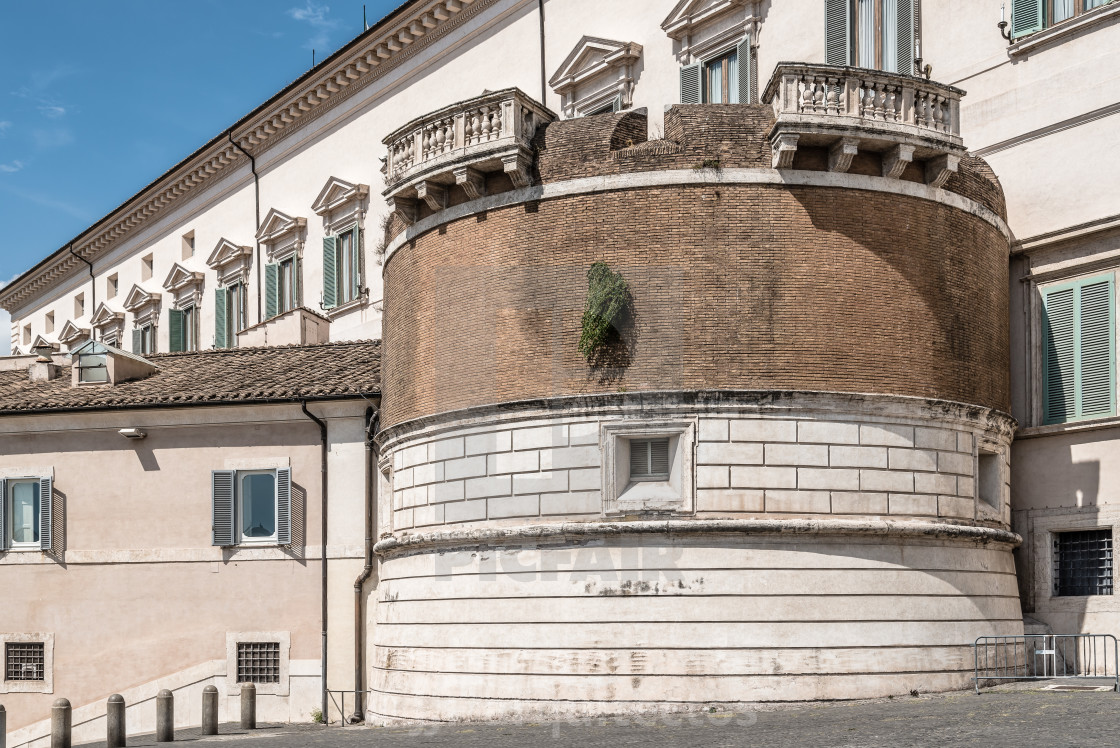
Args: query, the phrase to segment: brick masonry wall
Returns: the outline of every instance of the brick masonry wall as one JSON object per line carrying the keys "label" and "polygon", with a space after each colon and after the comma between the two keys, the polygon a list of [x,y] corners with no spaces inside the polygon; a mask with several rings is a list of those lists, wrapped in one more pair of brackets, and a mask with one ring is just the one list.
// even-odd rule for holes
{"label": "brick masonry wall", "polygon": [[[993,226],[960,210],[918,198],[833,188],[711,184],[623,191],[569,197],[499,209],[452,222],[401,247],[385,266],[384,416],[386,427],[422,416],[486,404],[553,396],[645,390],[730,389],[834,391],[910,395],[1008,410],[1007,241]],[[577,351],[588,266],[601,259],[623,274],[633,290],[635,316],[599,367],[591,369]]]}

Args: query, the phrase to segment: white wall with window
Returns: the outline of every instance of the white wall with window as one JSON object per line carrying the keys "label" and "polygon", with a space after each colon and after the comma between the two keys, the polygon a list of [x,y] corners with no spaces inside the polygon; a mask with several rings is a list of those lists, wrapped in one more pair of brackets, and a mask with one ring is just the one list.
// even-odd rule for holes
{"label": "white wall with window", "polygon": [[369,185],[348,182],[332,176],[324,186],[311,207],[322,218],[323,236],[322,287],[320,307],[332,318],[368,303],[369,293],[365,278],[365,218],[368,207]]}
{"label": "white wall with window", "polygon": [[214,470],[212,476],[213,545],[225,547],[240,546],[284,546],[292,544],[292,485],[290,467],[249,467],[233,470]]}
{"label": "white wall with window", "polygon": [[252,266],[253,248],[247,245],[240,245],[222,237],[208,258],[206,263],[217,275],[217,286],[215,290],[215,319],[214,348],[228,348],[237,346],[237,333],[247,327],[247,292],[250,270]]}
{"label": "white wall with window", "polygon": [[563,115],[569,118],[615,112],[631,108],[633,101],[633,92],[641,65],[642,45],[635,42],[625,42],[584,35],[549,80],[549,87],[561,98]]}
{"label": "white wall with window", "polygon": [[42,470],[28,471],[5,469],[4,477],[0,478],[0,494],[4,498],[0,505],[0,552],[39,551],[52,551],[54,547],[53,516],[53,471]]}
{"label": "white wall with window", "polygon": [[757,82],[752,79],[754,63],[752,44],[757,24],[753,3],[708,2],[681,2],[661,26],[674,42],[674,51],[680,63],[680,103],[744,104],[753,102],[751,91],[757,89]]}
{"label": "white wall with window", "polygon": [[274,208],[270,210],[257,234],[257,239],[266,252],[266,260],[263,267],[264,300],[263,317],[267,320],[303,305],[303,253],[306,236],[306,219],[291,217]]}

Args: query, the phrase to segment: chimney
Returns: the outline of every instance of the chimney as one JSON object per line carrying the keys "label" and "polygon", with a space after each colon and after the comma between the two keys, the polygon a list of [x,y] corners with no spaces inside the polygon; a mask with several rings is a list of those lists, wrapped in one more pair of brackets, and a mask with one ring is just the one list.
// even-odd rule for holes
{"label": "chimney", "polygon": [[59,376],[62,367],[53,363],[52,356],[56,347],[37,339],[36,343],[41,343],[33,348],[37,356],[34,362],[30,363],[29,370],[30,381],[35,382],[50,381],[55,379]]}

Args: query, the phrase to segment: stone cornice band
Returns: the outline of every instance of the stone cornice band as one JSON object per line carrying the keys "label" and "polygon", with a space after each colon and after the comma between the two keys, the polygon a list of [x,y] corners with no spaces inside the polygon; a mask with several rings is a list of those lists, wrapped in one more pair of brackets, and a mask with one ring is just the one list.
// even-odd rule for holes
{"label": "stone cornice band", "polygon": [[642,535],[666,535],[851,536],[899,539],[914,538],[1019,546],[1023,538],[1012,532],[993,528],[933,522],[902,522],[874,520],[796,519],[682,519],[606,522],[575,522],[525,525],[514,527],[452,530],[429,533],[406,534],[384,538],[374,545],[374,554],[384,557],[410,552],[422,552],[481,546],[498,546],[579,541],[591,538]]}

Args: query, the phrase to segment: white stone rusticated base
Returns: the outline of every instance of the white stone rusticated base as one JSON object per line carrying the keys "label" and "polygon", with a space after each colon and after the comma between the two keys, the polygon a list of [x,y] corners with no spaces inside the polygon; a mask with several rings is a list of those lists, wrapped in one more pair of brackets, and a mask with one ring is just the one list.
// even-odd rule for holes
{"label": "white stone rusticated base", "polygon": [[993,541],[944,535],[778,534],[601,535],[580,540],[507,540],[504,544],[388,555],[383,562],[372,653],[370,720],[376,723],[570,717],[743,705],[751,702],[862,698],[966,688],[972,675],[971,643],[979,636],[1023,633],[1011,546],[997,530]]}

